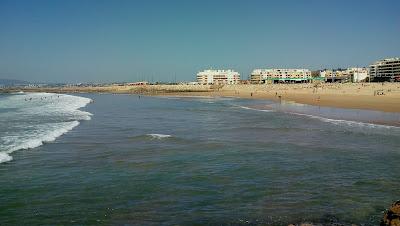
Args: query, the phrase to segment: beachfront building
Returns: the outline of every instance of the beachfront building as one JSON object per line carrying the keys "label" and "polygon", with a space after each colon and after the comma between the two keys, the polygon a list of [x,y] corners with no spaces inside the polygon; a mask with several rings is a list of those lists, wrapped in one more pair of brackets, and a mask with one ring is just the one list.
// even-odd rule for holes
{"label": "beachfront building", "polygon": [[198,83],[203,85],[222,84],[239,84],[240,78],[240,74],[237,72],[233,70],[216,70],[208,69],[210,70],[205,70],[198,73],[197,75],[197,79]]}
{"label": "beachfront building", "polygon": [[328,82],[341,82],[341,83],[345,82],[349,82],[351,78],[349,71],[346,69],[325,69],[320,72],[321,77],[325,78],[325,81]]}
{"label": "beachfront building", "polygon": [[382,82],[387,81],[400,81],[400,58],[387,58],[389,59],[385,59],[377,61],[369,66],[369,74],[372,81]]}
{"label": "beachfront building", "polygon": [[150,84],[146,81],[139,81],[141,82],[126,83],[127,86],[138,86],[146,85]]}
{"label": "beachfront building", "polygon": [[324,78],[326,82],[342,82],[340,83],[349,82],[365,82],[368,77],[368,70],[367,68],[363,68],[353,67],[355,68],[339,69],[325,69],[321,71],[320,72],[320,76]]}
{"label": "beachfront building", "polygon": [[354,83],[362,82],[366,82],[369,77],[368,73],[368,69],[366,68],[359,68],[355,67],[357,68],[348,68],[349,74],[350,72],[351,80]]}
{"label": "beachfront building", "polygon": [[250,80],[252,84],[272,83],[285,82],[293,83],[310,82],[312,79],[311,75],[311,71],[307,69],[256,69],[254,70],[253,70],[250,76]]}

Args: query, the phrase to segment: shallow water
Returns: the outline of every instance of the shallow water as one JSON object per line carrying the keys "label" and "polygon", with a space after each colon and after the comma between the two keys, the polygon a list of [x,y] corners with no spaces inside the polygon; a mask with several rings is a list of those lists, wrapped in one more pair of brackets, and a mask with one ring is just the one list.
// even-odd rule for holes
{"label": "shallow water", "polygon": [[[279,104],[267,101],[226,98],[169,98],[139,97],[131,95],[80,95],[95,101],[78,111],[92,113],[91,120],[72,119],[81,124],[55,140],[30,150],[17,150],[11,153],[14,160],[0,163],[0,225],[61,224],[73,224],[194,225],[259,225],[284,225],[301,222],[338,222],[349,224],[377,225],[385,207],[400,197],[399,160],[400,154],[400,128],[395,126],[400,115],[358,110],[346,110]],[[15,109],[9,108],[2,113],[12,114]],[[371,124],[376,121],[382,121],[385,125]]]}

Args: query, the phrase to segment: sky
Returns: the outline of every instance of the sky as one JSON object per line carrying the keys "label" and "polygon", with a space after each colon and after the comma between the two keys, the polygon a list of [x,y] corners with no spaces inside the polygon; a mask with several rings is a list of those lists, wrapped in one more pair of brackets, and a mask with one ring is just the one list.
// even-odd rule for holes
{"label": "sky", "polygon": [[400,56],[400,0],[371,1],[367,0],[225,0],[144,0],[140,1],[130,0],[47,0],[34,0],[30,1],[14,0],[0,0],[0,78],[18,79],[34,82],[58,82],[65,83],[88,82],[123,82],[144,80],[169,82],[180,81],[194,81],[198,72],[205,69],[234,69],[241,74],[242,79],[246,79],[254,68],[307,68],[313,70],[328,68],[344,68],[354,66],[366,66],[379,59]]}

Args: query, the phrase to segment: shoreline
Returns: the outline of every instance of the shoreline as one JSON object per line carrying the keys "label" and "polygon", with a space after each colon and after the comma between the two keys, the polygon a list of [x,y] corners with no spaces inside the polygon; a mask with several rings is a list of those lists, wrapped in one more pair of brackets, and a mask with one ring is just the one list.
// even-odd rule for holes
{"label": "shoreline", "polygon": [[232,97],[252,99],[265,99],[275,101],[291,101],[302,104],[317,106],[353,109],[371,110],[396,113],[400,113],[400,83],[361,83],[339,84],[315,84],[305,83],[303,84],[281,84],[237,85],[214,86],[208,85],[156,85],[134,86],[112,86],[90,87],[71,87],[49,88],[16,88],[0,89],[0,93],[6,93],[22,91],[27,92],[79,93],[102,93],[125,94],[132,94],[154,96],[199,96],[222,97]]}
{"label": "shoreline", "polygon": [[283,101],[322,107],[330,107],[348,109],[354,109],[378,111],[396,113],[400,113],[400,97],[387,97],[383,98],[379,96],[377,97],[366,96],[344,95],[320,94],[321,95],[313,94],[289,94],[281,95],[281,97],[266,93],[253,93],[252,97],[250,92],[236,94],[233,92],[226,92],[216,91],[218,92],[200,93],[193,92],[191,93],[167,93],[151,95],[152,96],[179,96],[186,97],[184,96],[215,97],[229,97],[247,99],[262,99],[271,100],[276,102]]}

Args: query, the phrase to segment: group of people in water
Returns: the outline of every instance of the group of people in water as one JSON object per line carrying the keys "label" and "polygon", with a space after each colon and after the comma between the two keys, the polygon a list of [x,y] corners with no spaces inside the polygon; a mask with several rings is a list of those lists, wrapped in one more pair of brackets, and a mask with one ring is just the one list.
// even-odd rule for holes
{"label": "group of people in water", "polygon": [[[30,101],[34,99],[31,97],[29,98],[25,98],[24,100],[26,101]],[[47,97],[41,97],[40,100],[48,99],[47,98]],[[57,95],[57,98],[61,97],[59,96],[61,95]],[[50,96],[50,99],[54,98],[52,97],[54,96]]]}

